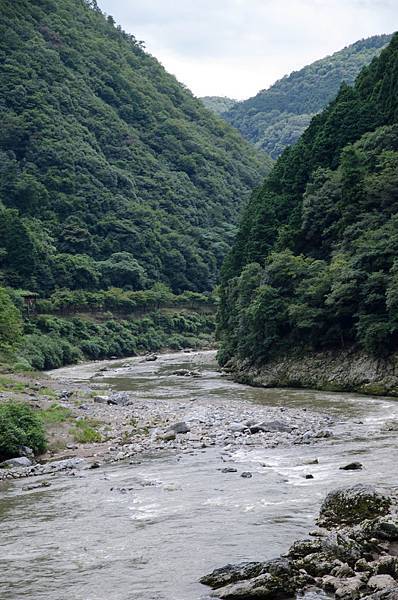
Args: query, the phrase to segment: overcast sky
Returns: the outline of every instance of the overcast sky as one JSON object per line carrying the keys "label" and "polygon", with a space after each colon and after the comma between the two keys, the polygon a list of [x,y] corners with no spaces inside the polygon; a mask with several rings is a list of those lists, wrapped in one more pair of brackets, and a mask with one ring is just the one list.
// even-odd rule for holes
{"label": "overcast sky", "polygon": [[111,14],[122,28],[145,42],[147,50],[159,59],[164,66],[197,95],[219,95],[242,99],[251,96],[270,85],[281,77],[364,37],[382,33],[390,33],[398,28],[398,0],[98,0],[99,7],[107,14]]}

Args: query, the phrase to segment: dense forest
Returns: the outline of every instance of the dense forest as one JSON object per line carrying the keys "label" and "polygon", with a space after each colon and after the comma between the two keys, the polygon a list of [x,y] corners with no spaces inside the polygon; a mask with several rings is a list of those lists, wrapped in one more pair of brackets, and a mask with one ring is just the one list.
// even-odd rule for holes
{"label": "dense forest", "polygon": [[219,115],[227,111],[233,107],[238,101],[227,97],[213,96],[206,96],[200,98],[206,108]]}
{"label": "dense forest", "polygon": [[[214,115],[147,52],[142,43],[116,25],[112,17],[102,14],[94,0],[0,0],[0,109],[1,113],[0,152],[0,349],[18,347],[21,360],[37,368],[56,366],[85,356],[91,358],[122,355],[165,347],[181,347],[208,340],[214,325],[202,306],[208,302],[224,257],[232,242],[241,208],[253,189],[270,169],[272,159],[254,149],[232,127]],[[189,294],[206,294],[192,299]]]}
{"label": "dense forest", "polygon": [[336,95],[343,81],[351,85],[363,67],[369,64],[372,60],[391,39],[390,35],[380,35],[359,41],[335,53],[281,79],[268,89],[245,101],[237,103],[231,108],[222,113],[223,117],[241,132],[243,136],[276,159],[287,146],[294,144],[310,123],[312,116],[322,110]]}
{"label": "dense forest", "polygon": [[235,245],[223,268],[222,300],[219,315],[220,359],[224,363],[233,357],[259,363],[292,351],[356,348],[375,356],[386,356],[398,348],[398,34],[394,34],[390,44],[370,65],[362,70],[353,87],[344,84],[336,97],[321,114],[315,117],[297,144],[284,151],[259,192],[254,193],[243,217]]}
{"label": "dense forest", "polygon": [[116,26],[112,18],[104,16],[93,1],[73,0],[1,0],[0,77],[0,105],[2,124],[0,135],[1,166],[0,181],[0,267],[4,283],[48,294],[57,287],[97,289],[111,285],[138,289],[157,281],[165,282],[174,292],[210,290],[216,281],[217,272],[234,231],[234,225],[246,196],[260,181],[270,163],[266,156],[257,154],[231,127],[204,109],[202,103],[165,71],[157,60],[144,51],[142,43]]}

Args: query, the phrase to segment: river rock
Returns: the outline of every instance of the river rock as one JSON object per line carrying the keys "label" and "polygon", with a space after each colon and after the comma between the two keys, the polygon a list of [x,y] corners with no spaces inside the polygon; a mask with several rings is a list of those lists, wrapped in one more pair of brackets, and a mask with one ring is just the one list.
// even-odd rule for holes
{"label": "river rock", "polygon": [[230,431],[240,433],[238,432],[243,432],[248,430],[248,428],[244,423],[236,422],[232,422],[231,424],[230,422],[229,429]]}
{"label": "river rock", "polygon": [[353,577],[350,577],[346,579],[338,580],[340,583],[335,589],[335,598],[341,600],[349,600],[359,598],[360,594],[360,590],[365,586],[366,582],[366,574],[360,574]]}
{"label": "river rock", "polygon": [[392,516],[382,517],[368,524],[367,528],[374,538],[375,537],[394,542],[398,541],[398,515]]}
{"label": "river rock", "polygon": [[12,458],[0,463],[0,468],[12,468],[27,467],[32,466],[32,462],[29,458],[25,456],[21,456],[21,457]]}
{"label": "river rock", "polygon": [[368,587],[371,591],[375,592],[382,591],[392,588],[398,584],[391,575],[385,574],[381,574],[377,575],[371,577],[368,582]]}
{"label": "river rock", "polygon": [[347,524],[352,525],[358,523],[367,519],[371,519],[388,513],[391,505],[391,499],[378,492],[371,486],[359,484],[339,489],[328,494],[321,507],[318,524],[325,527]]}
{"label": "river rock", "polygon": [[33,450],[29,447],[23,445],[18,448],[19,456],[22,457],[26,457],[32,460],[34,458],[34,454]]}
{"label": "river rock", "polygon": [[108,404],[114,404],[120,406],[127,406],[131,404],[132,404],[132,400],[127,392],[115,392],[110,396],[108,400]]}
{"label": "river rock", "polygon": [[177,434],[185,434],[191,431],[188,425],[184,422],[179,422],[175,424],[171,426],[170,425],[170,430],[172,430]]}
{"label": "river rock", "polygon": [[340,470],[345,470],[349,471],[354,470],[361,470],[363,467],[362,463],[358,462],[353,462],[341,467],[340,466]]}
{"label": "river rock", "polygon": [[[109,396],[106,396],[98,395],[93,398],[94,403],[103,404],[108,404],[109,402]],[[115,402],[111,402],[115,404],[117,403]]]}
{"label": "river rock", "polygon": [[288,552],[288,556],[292,558],[301,558],[306,556],[312,554],[322,551],[322,544],[321,540],[317,539],[302,539],[304,540],[299,540],[293,543]]}
{"label": "river rock", "polygon": [[159,436],[160,439],[164,441],[171,441],[176,439],[176,433],[173,429],[169,429]]}
{"label": "river rock", "polygon": [[216,589],[238,581],[247,579],[258,576],[262,571],[264,564],[263,562],[243,562],[236,564],[229,564],[221,568],[216,569],[209,574],[202,577],[199,581],[203,584]]}
{"label": "river rock", "polygon": [[266,432],[264,433],[273,432],[286,432],[290,433],[292,429],[290,425],[282,421],[274,420],[275,421],[262,422],[254,424],[249,427],[251,433],[254,434],[261,432]]}
{"label": "river rock", "polygon": [[381,591],[367,596],[363,597],[363,600],[398,600],[398,587],[396,584],[395,587],[393,587],[388,590]]}
{"label": "river rock", "polygon": [[151,354],[147,356],[144,359],[145,362],[153,362],[157,360],[158,358],[159,357],[155,354]]}
{"label": "river rock", "polygon": [[278,598],[285,598],[293,595],[299,587],[311,582],[312,580],[307,574],[296,570],[293,564],[289,559],[282,558],[264,562],[260,574],[249,579],[241,580],[235,583],[231,583],[217,590],[213,595],[218,598],[228,600],[249,600],[253,599],[274,600]]}

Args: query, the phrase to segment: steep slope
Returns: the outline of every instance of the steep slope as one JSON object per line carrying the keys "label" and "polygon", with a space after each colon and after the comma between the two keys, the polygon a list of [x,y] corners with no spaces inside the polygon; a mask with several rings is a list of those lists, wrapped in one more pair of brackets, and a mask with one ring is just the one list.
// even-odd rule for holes
{"label": "steep slope", "polygon": [[[246,359],[251,364],[267,364],[295,352],[301,361],[310,352],[327,350],[342,354],[350,348],[378,357],[388,356],[398,350],[398,263],[396,257],[398,253],[398,33],[381,55],[362,71],[353,88],[343,85],[337,97],[320,115],[316,116],[297,144],[283,152],[260,192],[254,194],[244,214],[235,246],[225,265],[218,333],[222,342],[221,361]],[[346,367],[351,359],[346,355]]]}
{"label": "steep slope", "polygon": [[213,96],[206,96],[200,98],[205,107],[210,110],[216,114],[220,115],[225,112],[232,108],[238,101],[227,97]]}
{"label": "steep slope", "polygon": [[2,125],[0,133],[1,168],[0,177],[0,268],[4,284],[28,288],[45,295],[58,287],[96,289],[115,286],[136,290],[161,280],[177,292],[185,290],[205,291],[212,288],[245,197],[268,169],[270,160],[253,149],[230,126],[211,114],[134,39],[98,10],[95,0],[0,0],[1,17],[0,56],[0,105]]}
{"label": "steep slope", "polygon": [[283,78],[266,90],[260,92],[252,98],[236,104],[221,116],[235,127],[250,141],[270,154],[273,158],[277,158],[287,146],[294,144],[309,124],[313,115],[322,110],[336,95],[342,82],[352,84],[363,67],[369,64],[372,60],[391,39],[390,35],[381,35],[362,40]]}

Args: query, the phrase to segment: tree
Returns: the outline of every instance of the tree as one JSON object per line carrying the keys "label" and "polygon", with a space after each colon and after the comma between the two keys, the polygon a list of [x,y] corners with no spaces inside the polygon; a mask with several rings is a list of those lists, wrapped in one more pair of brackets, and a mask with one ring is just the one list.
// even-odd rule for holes
{"label": "tree", "polygon": [[16,348],[21,341],[23,329],[23,323],[21,313],[13,303],[6,289],[0,287],[0,351],[8,351]]}

